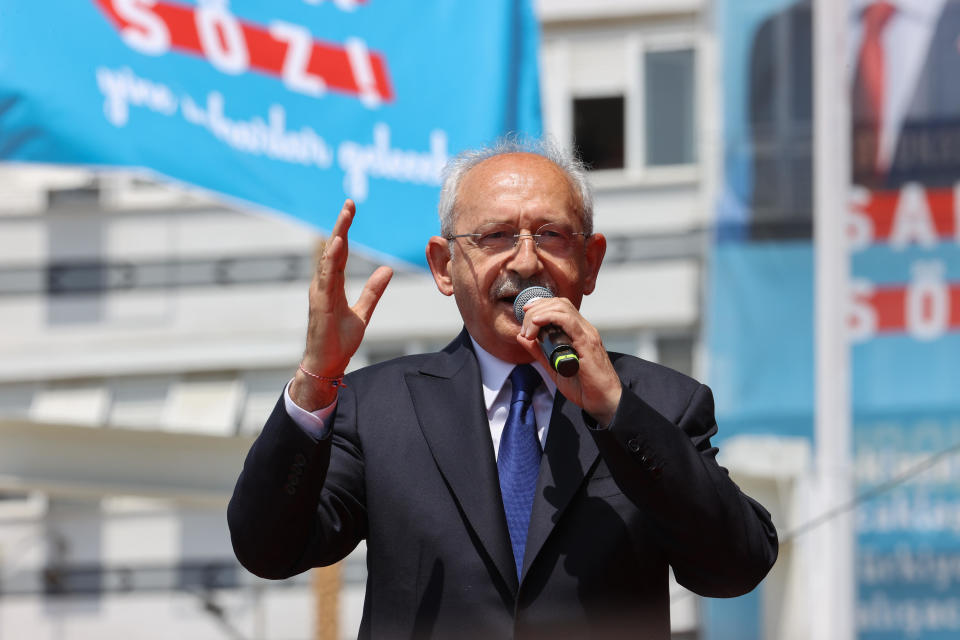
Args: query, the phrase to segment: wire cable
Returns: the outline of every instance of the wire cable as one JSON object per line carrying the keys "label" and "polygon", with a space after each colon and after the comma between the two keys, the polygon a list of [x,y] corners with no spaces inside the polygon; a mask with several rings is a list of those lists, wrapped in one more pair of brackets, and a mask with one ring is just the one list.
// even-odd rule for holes
{"label": "wire cable", "polygon": [[[960,452],[960,441],[950,446],[935,452],[887,480],[857,494],[850,500],[832,508],[785,533],[778,538],[781,545],[793,543],[797,538],[808,533],[823,524],[845,513],[852,511],[859,505],[869,501],[902,485],[912,478],[930,469],[943,460]],[[695,594],[689,591],[685,591],[670,599],[671,606],[682,601]]]}

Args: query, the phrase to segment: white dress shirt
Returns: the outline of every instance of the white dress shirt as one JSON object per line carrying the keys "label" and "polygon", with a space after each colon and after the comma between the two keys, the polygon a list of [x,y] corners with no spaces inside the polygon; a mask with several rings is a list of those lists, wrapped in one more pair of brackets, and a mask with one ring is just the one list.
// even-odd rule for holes
{"label": "white dress shirt", "polygon": [[[509,410],[512,387],[509,376],[515,365],[496,358],[477,344],[471,337],[480,368],[484,399],[494,453],[498,454],[500,440]],[[289,396],[289,382],[284,391],[284,402],[287,413],[298,426],[314,438],[323,439],[328,435],[330,418],[336,406],[336,400],[330,405],[314,412],[309,412],[296,405]],[[544,382],[534,391],[533,404],[539,439],[542,447],[545,447],[556,389],[556,385],[546,372],[540,363],[532,363]]]}
{"label": "white dress shirt", "polygon": [[[485,404],[495,455],[499,453],[499,444],[508,414],[512,388],[509,376],[516,365],[503,361],[488,353],[471,338],[480,368]],[[539,362],[533,364],[544,383],[535,390],[533,398],[533,406],[541,448],[545,447],[554,398],[556,391],[556,385]]]}

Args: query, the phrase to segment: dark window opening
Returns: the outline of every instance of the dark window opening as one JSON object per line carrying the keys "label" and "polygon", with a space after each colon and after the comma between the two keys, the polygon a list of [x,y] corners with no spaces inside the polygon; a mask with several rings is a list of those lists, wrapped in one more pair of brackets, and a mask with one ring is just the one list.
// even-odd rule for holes
{"label": "dark window opening", "polygon": [[624,136],[624,96],[592,98],[576,98],[573,102],[574,143],[583,162],[592,170],[617,169],[625,167]]}

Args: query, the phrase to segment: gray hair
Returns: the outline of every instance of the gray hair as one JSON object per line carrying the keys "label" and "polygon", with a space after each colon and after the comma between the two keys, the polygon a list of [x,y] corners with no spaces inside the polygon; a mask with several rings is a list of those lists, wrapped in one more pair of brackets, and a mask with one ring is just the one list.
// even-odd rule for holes
{"label": "gray hair", "polygon": [[456,202],[458,190],[462,180],[467,173],[485,160],[501,155],[515,153],[528,153],[540,156],[550,161],[565,174],[576,197],[583,230],[589,237],[593,232],[593,206],[592,193],[587,177],[586,167],[580,159],[563,149],[550,139],[532,139],[511,135],[499,139],[492,145],[473,150],[464,151],[449,161],[443,171],[443,181],[439,200],[438,211],[441,227],[441,235],[447,237],[453,234],[456,215]]}

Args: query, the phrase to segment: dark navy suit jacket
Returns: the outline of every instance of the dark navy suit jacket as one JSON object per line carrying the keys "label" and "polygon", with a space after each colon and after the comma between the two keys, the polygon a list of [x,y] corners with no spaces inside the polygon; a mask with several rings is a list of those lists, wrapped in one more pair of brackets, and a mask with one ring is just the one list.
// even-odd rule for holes
{"label": "dark navy suit jacket", "polygon": [[717,462],[709,439],[717,432],[710,389],[677,372],[633,357],[610,354],[624,386],[623,400],[609,429],[601,429],[576,406],[557,393],[540,471],[521,578],[517,577],[502,504],[477,360],[465,331],[441,352],[401,358],[351,373],[340,393],[330,438],[316,442],[289,419],[281,399],[249,453],[227,512],[236,555],[251,572],[267,578],[283,578],[342,559],[364,538],[367,542],[368,579],[360,636],[378,638],[429,637],[618,637],[669,638],[668,566],[681,584],[703,595],[725,597],[747,593],[761,581],[777,557],[777,535],[766,510],[740,491]]}

